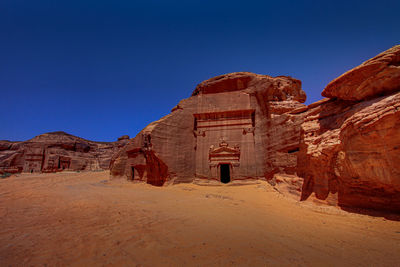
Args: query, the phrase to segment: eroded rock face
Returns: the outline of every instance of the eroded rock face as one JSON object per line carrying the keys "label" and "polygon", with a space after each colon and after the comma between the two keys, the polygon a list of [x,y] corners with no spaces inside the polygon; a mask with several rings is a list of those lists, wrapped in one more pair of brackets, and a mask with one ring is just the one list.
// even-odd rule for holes
{"label": "eroded rock face", "polygon": [[193,92],[192,96],[200,94],[211,94],[229,92],[238,91],[246,89],[249,89],[264,95],[265,99],[269,101],[277,101],[294,100],[303,103],[306,99],[306,94],[301,88],[301,81],[285,76],[272,77],[267,75],[261,75],[248,72],[236,72],[218,76],[204,81],[198,85]]}
{"label": "eroded rock face", "polygon": [[62,132],[53,132],[40,135],[27,141],[21,142],[0,141],[0,171],[12,173],[25,172],[55,172],[65,170],[81,171],[86,170],[96,171],[109,169],[110,160],[113,154],[115,153],[128,142],[128,138],[115,142],[95,142],[87,140]]}
{"label": "eroded rock face", "polygon": [[[309,107],[304,116],[304,122],[301,126],[302,135],[298,163],[298,175],[304,178],[302,193],[302,200],[307,199],[313,192],[318,199],[326,199],[331,194],[337,194],[337,204],[343,207],[357,207],[381,209],[400,211],[400,168],[398,164],[400,157],[399,143],[400,139],[400,92],[392,92],[400,87],[400,81],[390,75],[386,76],[381,75],[387,68],[392,69],[390,65],[382,66],[384,59],[388,62],[397,62],[395,56],[399,49],[399,45],[356,67],[331,83],[337,86],[338,99],[326,99]],[[361,79],[370,82],[362,88],[376,88],[366,95],[364,90],[359,92]],[[381,86],[377,95],[376,84],[390,84],[390,87]],[[364,101],[346,101],[345,99],[369,99]],[[346,96],[361,94],[355,97]],[[342,86],[337,85],[343,82]]]}
{"label": "eroded rock face", "polygon": [[120,137],[119,136],[118,141],[125,140],[129,140],[130,139],[129,135],[124,135]]}
{"label": "eroded rock face", "polygon": [[364,100],[389,94],[400,90],[400,45],[397,45],[368,60],[351,70],[345,73],[328,84],[321,94],[326,97],[353,101]]}
{"label": "eroded rock face", "polygon": [[300,140],[300,122],[295,115],[289,113],[293,110],[306,107],[300,102],[304,102],[306,97],[299,80],[284,76],[274,77],[245,72],[222,75],[203,82],[198,85],[190,98],[183,100],[173,109],[172,113],[146,127],[119,152],[111,161],[111,173],[114,177],[121,176],[131,179],[145,181],[151,184],[161,185],[170,180],[177,182],[189,182],[195,179],[216,180],[225,182],[244,179],[265,179],[277,172],[288,171],[293,173],[297,160],[297,153]]}
{"label": "eroded rock face", "polygon": [[330,193],[338,194],[338,205],[342,206],[400,210],[400,167],[396,165],[400,158],[399,142],[400,134],[400,92],[391,95],[357,103],[338,100],[331,100],[309,110],[302,127],[302,141],[298,165],[298,174],[305,179],[302,192],[302,200],[307,199],[313,191],[318,199],[326,199]]}

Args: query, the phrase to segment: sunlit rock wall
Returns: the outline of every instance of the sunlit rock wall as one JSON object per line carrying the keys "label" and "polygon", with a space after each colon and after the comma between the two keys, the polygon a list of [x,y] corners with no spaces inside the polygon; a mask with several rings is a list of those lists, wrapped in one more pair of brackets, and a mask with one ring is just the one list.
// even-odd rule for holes
{"label": "sunlit rock wall", "polygon": [[[152,184],[160,185],[170,180],[177,182],[189,182],[195,179],[221,180],[221,172],[224,166],[229,169],[229,180],[252,179],[265,179],[268,173],[283,171],[285,167],[283,161],[275,158],[283,156],[290,159],[290,164],[297,162],[297,155],[290,150],[296,150],[300,142],[300,133],[282,136],[269,127],[280,120],[279,125],[291,126],[291,121],[280,118],[290,116],[284,113],[305,106],[299,103],[305,101],[305,94],[301,89],[301,82],[287,76],[274,77],[249,73],[232,73],[213,78],[198,85],[190,98],[183,100],[173,109],[171,114],[151,124],[144,129],[119,153],[113,159],[111,165],[111,173],[114,177],[121,176],[131,179],[145,181]],[[166,165],[165,170],[158,178],[151,175],[150,170],[155,168],[149,160],[147,155],[151,150],[160,165]],[[282,154],[267,154],[267,147],[272,144],[280,150]],[[289,144],[275,139],[289,138]],[[273,159],[276,163],[267,163],[267,159]],[[270,106],[270,102],[274,102],[274,110]],[[266,140],[266,136],[270,136],[270,140]]]}

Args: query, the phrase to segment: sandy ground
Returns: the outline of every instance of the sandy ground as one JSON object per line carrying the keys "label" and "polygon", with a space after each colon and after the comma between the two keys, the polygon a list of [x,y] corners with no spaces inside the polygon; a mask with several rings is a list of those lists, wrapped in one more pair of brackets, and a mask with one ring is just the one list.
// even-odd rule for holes
{"label": "sandy ground", "polygon": [[318,206],[305,202],[297,202],[276,192],[266,183],[238,186],[227,185],[219,186],[204,186],[192,184],[183,184],[159,188],[144,184],[110,180],[107,172],[90,173],[28,174],[0,180],[0,266],[64,266],[68,265],[85,266],[95,265],[100,266],[247,266],[395,266],[400,264],[400,222],[379,217],[349,213],[334,207]]}

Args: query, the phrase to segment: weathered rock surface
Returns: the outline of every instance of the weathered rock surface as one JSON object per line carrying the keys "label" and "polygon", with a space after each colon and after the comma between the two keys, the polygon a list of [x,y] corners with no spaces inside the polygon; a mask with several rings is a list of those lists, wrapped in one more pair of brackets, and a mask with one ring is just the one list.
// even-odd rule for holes
{"label": "weathered rock surface", "polygon": [[250,179],[262,179],[282,171],[293,173],[297,162],[297,153],[300,140],[300,121],[287,112],[306,107],[300,102],[304,102],[306,97],[299,80],[284,76],[274,77],[245,72],[222,75],[203,82],[198,85],[190,98],[183,100],[173,109],[172,113],[146,127],[119,152],[111,161],[111,175],[116,176],[123,176],[129,179],[140,180],[156,185],[161,185],[170,180],[177,182],[189,182],[195,179],[206,179],[223,181]]}
{"label": "weathered rock surface", "polygon": [[301,88],[301,83],[299,80],[284,76],[271,77],[267,75],[260,75],[248,72],[236,72],[218,76],[204,81],[197,86],[191,96],[194,96],[200,94],[211,94],[229,92],[238,91],[248,89],[261,94],[265,97],[265,100],[272,101],[277,101],[294,100],[303,103],[306,99],[306,94]]}
{"label": "weathered rock surface", "polygon": [[318,199],[326,199],[330,193],[337,194],[338,200],[338,205],[343,206],[400,210],[400,167],[396,164],[400,159],[399,143],[400,139],[400,92],[391,95],[357,103],[339,100],[331,100],[309,110],[302,125],[302,142],[298,162],[298,174],[305,179],[302,192],[302,200],[307,199],[313,191]]}
{"label": "weathered rock surface", "polygon": [[321,94],[326,97],[352,101],[365,100],[371,98],[389,94],[396,91],[400,90],[400,45],[398,45],[381,53],[373,58],[366,61],[359,66],[345,73],[328,84]]}
{"label": "weathered rock surface", "polygon": [[0,172],[18,173],[19,172],[53,172],[65,170],[71,170],[78,171],[89,170],[93,171],[109,169],[109,165],[111,157],[115,153],[129,141],[125,138],[116,142],[96,142],[87,140],[62,132],[53,132],[40,135],[27,141],[22,142],[0,141]]}
{"label": "weathered rock surface", "polygon": [[[352,99],[362,99],[366,96],[369,100],[359,102],[336,99],[327,99],[311,107],[305,112],[304,121],[301,126],[302,130],[302,138],[298,160],[298,173],[304,180],[302,195],[302,200],[307,199],[313,192],[318,199],[325,199],[331,194],[337,194],[338,205],[345,207],[357,207],[381,209],[400,211],[400,168],[398,164],[400,160],[400,111],[400,92],[393,93],[394,88],[400,88],[400,81],[388,76],[384,79],[377,80],[376,72],[365,67],[375,62],[381,63],[386,54],[391,59],[395,50],[399,52],[399,45],[368,61],[355,69],[348,72],[335,80],[333,84],[343,78],[347,84],[339,92],[341,97],[360,93],[361,97],[352,97]],[[360,87],[358,80],[361,76],[373,86],[369,87],[364,84],[364,88],[371,88],[377,84],[391,84],[391,87],[380,87],[379,95],[375,95],[376,91],[371,90],[369,95],[362,94],[358,91]],[[365,72],[361,71],[365,68]]]}
{"label": "weathered rock surface", "polygon": [[129,140],[130,139],[129,135],[124,135],[120,137],[119,136],[118,141],[125,140]]}

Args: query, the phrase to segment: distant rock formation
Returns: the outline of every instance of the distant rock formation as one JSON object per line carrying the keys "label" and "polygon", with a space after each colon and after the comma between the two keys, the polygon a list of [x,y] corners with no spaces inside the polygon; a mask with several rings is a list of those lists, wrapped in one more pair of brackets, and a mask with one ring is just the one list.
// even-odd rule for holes
{"label": "distant rock formation", "polygon": [[129,137],[124,136],[122,139],[116,142],[96,142],[87,140],[62,132],[52,132],[37,136],[27,141],[20,142],[4,141],[0,141],[0,172],[18,173],[21,172],[55,172],[65,170],[82,171],[89,170],[93,171],[109,169],[109,165],[111,157],[115,153],[129,141]]}
{"label": "distant rock formation", "polygon": [[302,104],[306,98],[299,80],[283,76],[273,77],[245,72],[226,74],[204,81],[197,86],[190,98],[183,100],[172,109],[172,113],[149,125],[144,129],[111,159],[111,176],[143,181],[160,186],[168,181],[179,182],[188,182],[198,179],[226,182],[245,179],[266,179],[275,185],[282,182],[276,175],[285,175],[283,180],[295,191],[297,186],[303,201],[314,193],[317,198],[323,200],[333,193],[339,206],[346,207],[360,207],[400,211],[400,97],[400,46],[395,46],[342,75],[330,83],[322,93],[327,98],[307,106]]}

